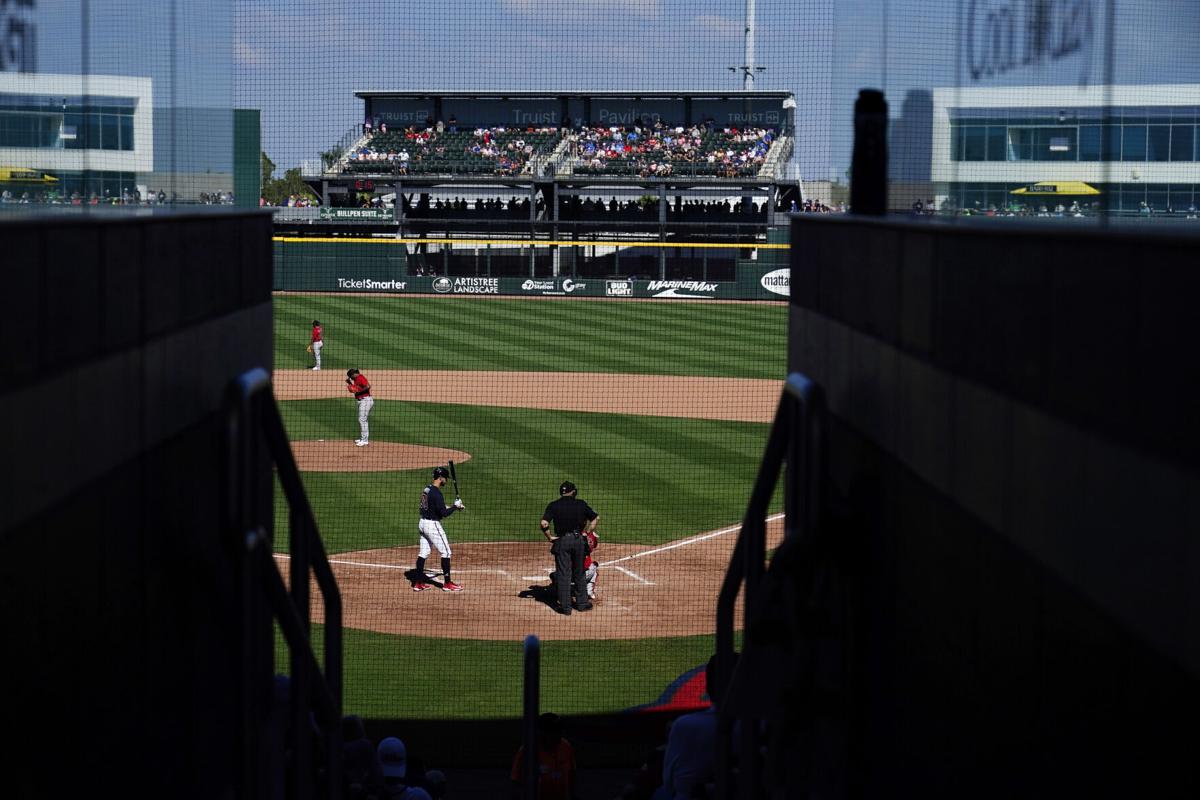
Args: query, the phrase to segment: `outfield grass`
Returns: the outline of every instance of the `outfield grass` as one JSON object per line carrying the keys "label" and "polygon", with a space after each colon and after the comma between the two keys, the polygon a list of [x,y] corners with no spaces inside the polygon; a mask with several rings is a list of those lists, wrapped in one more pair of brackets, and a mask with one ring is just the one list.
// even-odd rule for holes
{"label": "outfield grass", "polygon": [[[741,520],[767,439],[768,425],[756,423],[387,401],[377,401],[371,415],[372,442],[396,441],[445,447],[473,454],[458,470],[460,487],[470,512],[456,515],[446,524],[452,542],[537,539],[537,520],[564,478],[579,484],[581,494],[601,515],[601,530],[607,542],[657,544]],[[304,481],[328,553],[414,544],[418,494],[429,480],[429,469],[373,473],[304,473]],[[353,409],[340,399],[284,402],[283,415],[290,439],[349,439],[358,431]],[[286,513],[278,512],[276,550],[286,550]]]}
{"label": "outfield grass", "polygon": [[432,369],[587,372],[774,378],[785,378],[787,309],[783,304],[747,304],[572,301],[446,297],[359,297],[307,295],[274,298],[276,369],[311,367],[311,357],[305,352],[313,319],[321,320],[326,335],[322,365],[330,369]]}
{"label": "outfield grass", "polygon": [[[523,641],[481,641],[399,636],[347,629],[343,633],[345,650],[344,713],[378,719],[515,718],[521,715]],[[688,670],[704,665],[714,650],[714,637],[707,635],[633,640],[576,641],[541,641],[541,707],[570,715],[618,711],[654,702],[670,683]],[[288,664],[281,636],[276,636],[276,664]],[[322,652],[322,625],[313,625],[314,652]]]}
{"label": "outfield grass", "polygon": [[[766,424],[378,400],[371,415],[371,439],[446,447],[473,454],[458,470],[467,511],[446,524],[451,542],[539,539],[535,524],[563,478],[571,478],[600,514],[605,541],[654,545],[741,520],[769,431]],[[309,367],[306,348],[312,318],[325,326],[324,366],[329,369],[435,369],[590,372],[766,378],[785,377],[787,309],[784,305],[565,301],[518,299],[328,296],[275,297],[276,368]],[[345,629],[345,711],[373,718],[500,718],[520,716],[522,642],[455,640],[453,630],[430,631],[431,637],[400,636]],[[569,715],[611,712],[654,702],[674,679],[705,662],[714,648],[711,635],[651,639],[542,642],[542,707]],[[380,473],[304,473],[304,480],[328,553],[415,544],[416,503],[429,469]],[[291,439],[353,439],[358,432],[354,408],[341,399],[283,402],[282,411]],[[286,550],[286,509],[278,505],[276,549]],[[314,645],[320,653],[320,625],[315,625]]]}

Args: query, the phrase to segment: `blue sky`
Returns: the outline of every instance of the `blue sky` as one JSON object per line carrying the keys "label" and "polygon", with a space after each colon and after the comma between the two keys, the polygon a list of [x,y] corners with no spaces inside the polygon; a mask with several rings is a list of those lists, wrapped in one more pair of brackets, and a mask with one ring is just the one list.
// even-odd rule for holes
{"label": "blue sky", "polygon": [[[593,90],[739,87],[740,79],[727,68],[743,62],[743,0],[389,0],[239,0],[235,4],[235,92],[238,104],[263,109],[265,145],[281,165],[312,159],[359,120],[361,106],[353,97],[354,89],[558,89]],[[859,86],[883,87],[896,110],[909,89],[953,85],[963,72],[957,68],[960,14],[972,0],[757,0],[756,63],[767,66],[756,88],[791,90],[797,97],[800,133],[796,156],[805,177],[842,175],[848,158],[851,107]],[[1200,3],[1196,0],[1116,1],[1115,67],[1119,82],[1200,82]],[[1089,57],[1068,58],[1045,67],[1022,69],[992,84],[1073,84],[1081,73],[1092,83],[1102,79],[1106,0],[1052,0],[1061,13],[1083,10],[1093,17],[1094,39]],[[980,16],[1025,4],[1024,0],[974,0]]]}
{"label": "blue sky", "polygon": [[[742,63],[744,0],[205,0],[178,0],[175,101],[181,106],[246,107],[262,109],[264,147],[281,168],[312,161],[360,120],[361,105],[352,92],[362,89],[542,89],[586,90],[739,88],[741,79],[727,68]],[[981,15],[1029,5],[1023,0],[757,0],[757,63],[767,67],[756,88],[795,92],[800,133],[796,157],[806,178],[842,175],[848,155],[851,107],[859,86],[884,87],[895,110],[909,89],[953,85],[962,74],[957,62],[960,12],[974,2]],[[1114,56],[1119,83],[1200,82],[1200,0],[1116,0]],[[92,0],[89,66],[94,73],[148,75],[155,79],[156,105],[171,98],[168,0]],[[77,72],[81,69],[79,0],[38,0],[39,66],[45,72]],[[1095,35],[1090,61],[1078,56],[1043,67],[1018,70],[1002,79],[1011,84],[1073,83],[1082,74],[1094,83],[1102,79],[1106,0],[1040,0],[1057,10],[1085,10],[1094,17]]]}

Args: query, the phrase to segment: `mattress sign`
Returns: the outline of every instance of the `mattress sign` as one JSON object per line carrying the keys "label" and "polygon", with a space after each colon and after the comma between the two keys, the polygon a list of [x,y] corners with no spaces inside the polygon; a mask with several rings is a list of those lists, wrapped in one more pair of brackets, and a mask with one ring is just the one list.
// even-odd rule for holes
{"label": "mattress sign", "polygon": [[780,268],[765,274],[760,278],[760,283],[763,288],[773,293],[785,296],[790,296],[790,268]]}

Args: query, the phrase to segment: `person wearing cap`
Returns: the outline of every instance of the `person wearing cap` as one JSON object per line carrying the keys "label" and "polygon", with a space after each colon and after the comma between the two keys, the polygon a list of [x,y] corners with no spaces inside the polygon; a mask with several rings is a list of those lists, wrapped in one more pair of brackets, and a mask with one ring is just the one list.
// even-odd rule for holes
{"label": "person wearing cap", "polygon": [[403,742],[395,736],[390,736],[379,743],[379,764],[383,766],[383,800],[432,800],[429,792],[417,786],[408,786],[408,751]]}
{"label": "person wearing cap", "polygon": [[435,547],[439,552],[443,577],[442,590],[446,592],[461,592],[463,588],[451,580],[451,551],[446,533],[441,521],[459,510],[466,510],[462,500],[458,498],[448,507],[441,491],[451,474],[446,467],[438,466],[433,470],[431,483],[424,488],[420,497],[418,531],[420,540],[418,555],[413,573],[413,592],[420,592],[437,586],[428,579],[425,570],[426,559]]}
{"label": "person wearing cap", "polygon": [[[557,589],[558,603],[555,610],[561,615],[570,615],[572,610],[571,598],[573,593],[576,599],[574,609],[582,612],[591,610],[592,606],[587,591],[584,561],[586,551],[584,533],[593,533],[600,517],[587,503],[577,497],[577,488],[569,479],[560,485],[560,497],[547,506],[540,521],[540,529],[547,540],[551,542],[551,551],[555,561],[555,572],[554,581]],[[551,522],[554,526],[555,535],[550,535]]]}
{"label": "person wearing cap", "polygon": [[404,742],[395,737],[388,737],[380,741],[377,751],[383,775],[384,789],[382,796],[385,800],[431,800],[429,793],[420,787],[410,786],[406,783],[407,769],[407,754]]}

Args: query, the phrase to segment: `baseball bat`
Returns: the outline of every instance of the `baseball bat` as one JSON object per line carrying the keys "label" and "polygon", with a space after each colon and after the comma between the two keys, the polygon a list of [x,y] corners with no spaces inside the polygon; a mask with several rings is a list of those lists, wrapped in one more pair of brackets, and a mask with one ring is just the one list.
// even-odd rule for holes
{"label": "baseball bat", "polygon": [[454,463],[452,460],[448,462],[450,475],[455,488],[456,499],[460,497],[459,488]]}

